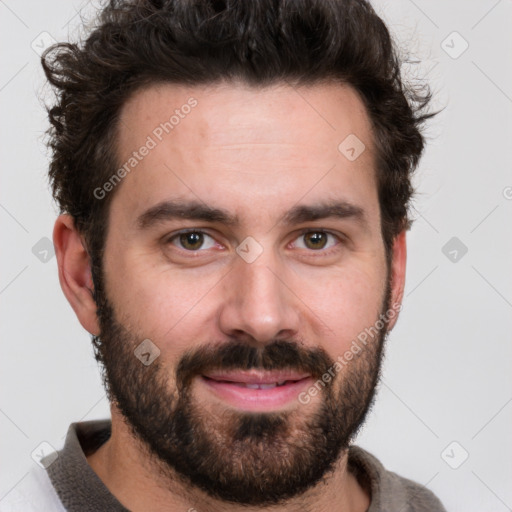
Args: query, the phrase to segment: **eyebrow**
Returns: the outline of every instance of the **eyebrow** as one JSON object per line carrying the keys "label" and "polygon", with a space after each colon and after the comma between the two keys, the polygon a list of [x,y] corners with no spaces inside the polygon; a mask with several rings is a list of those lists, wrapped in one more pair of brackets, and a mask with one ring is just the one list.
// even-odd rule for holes
{"label": "eyebrow", "polygon": [[[167,200],[154,205],[142,213],[136,220],[137,227],[141,230],[148,229],[163,222],[179,219],[184,220],[195,220],[213,223],[220,223],[232,227],[239,225],[240,221],[239,217],[224,209],[211,207],[199,201]],[[364,228],[368,228],[368,220],[364,209],[358,205],[343,200],[320,203],[312,205],[296,205],[286,212],[279,223],[288,226],[322,219],[333,218],[354,220]]]}

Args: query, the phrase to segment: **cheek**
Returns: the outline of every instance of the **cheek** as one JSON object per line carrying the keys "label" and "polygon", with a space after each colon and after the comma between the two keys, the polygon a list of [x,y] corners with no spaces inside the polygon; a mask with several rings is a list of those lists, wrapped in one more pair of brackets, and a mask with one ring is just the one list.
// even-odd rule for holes
{"label": "cheek", "polygon": [[316,322],[324,326],[322,333],[323,340],[322,344],[330,356],[334,358],[346,351],[361,332],[375,324],[380,314],[385,288],[385,276],[380,274],[375,270],[365,271],[351,268],[317,281],[305,291],[306,303],[316,314]]}
{"label": "cheek", "polygon": [[[148,338],[155,342],[167,359],[172,359],[190,347],[192,343],[202,343],[214,340],[207,337],[219,332],[216,319],[226,297],[224,276],[228,269],[210,266],[187,269],[171,268],[154,255],[138,253],[125,247],[118,240],[120,258],[112,259],[106,265],[106,283],[110,298],[114,304],[118,319],[128,329],[143,339]],[[367,327],[373,325],[379,315],[385,282],[385,274],[378,262],[377,254],[369,253],[355,255],[337,269],[307,269],[303,266],[285,274],[292,290],[296,290],[299,299],[289,306],[299,309],[303,320],[300,333],[313,345],[321,345],[334,357],[345,351],[355,337]]]}
{"label": "cheek", "polygon": [[114,303],[118,318],[129,330],[155,342],[162,352],[167,353],[183,351],[190,347],[190,339],[203,340],[205,335],[204,330],[205,318],[207,318],[212,294],[218,281],[222,277],[222,273],[194,271],[174,270],[160,266],[147,264],[149,258],[141,256],[119,260],[115,266],[111,266],[108,281],[109,296]]}

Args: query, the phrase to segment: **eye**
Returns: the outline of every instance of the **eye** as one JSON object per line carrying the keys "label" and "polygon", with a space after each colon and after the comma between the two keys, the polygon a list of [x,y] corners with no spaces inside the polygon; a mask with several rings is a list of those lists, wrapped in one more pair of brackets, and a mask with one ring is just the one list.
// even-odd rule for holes
{"label": "eye", "polygon": [[334,247],[340,243],[340,238],[329,232],[318,230],[314,231],[311,230],[302,232],[300,236],[296,240],[301,241],[296,245],[300,248],[305,249],[311,249],[315,251],[324,251],[329,252],[328,250]]}
{"label": "eye", "polygon": [[174,235],[168,239],[168,243],[169,243],[187,251],[196,252],[201,249],[209,249],[215,246],[215,240],[205,232],[197,230],[192,230],[188,231],[182,231]]}
{"label": "eye", "polygon": [[[216,241],[204,231],[193,229],[179,232],[171,236],[166,242],[186,251],[191,252],[198,252],[215,247]],[[332,233],[320,230],[304,230],[299,237],[295,239],[295,246],[301,249],[307,249],[319,252],[330,252],[330,250],[340,244],[340,237]]]}

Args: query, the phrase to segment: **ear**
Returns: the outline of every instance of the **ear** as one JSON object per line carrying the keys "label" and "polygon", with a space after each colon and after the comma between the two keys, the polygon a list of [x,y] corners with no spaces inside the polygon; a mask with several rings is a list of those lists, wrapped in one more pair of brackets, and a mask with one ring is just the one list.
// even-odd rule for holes
{"label": "ear", "polygon": [[388,325],[388,330],[391,330],[395,325],[398,318],[403,298],[405,282],[407,251],[406,242],[406,231],[405,229],[395,237],[393,249],[391,268],[392,289],[391,290],[391,307],[396,310],[396,315],[392,318],[390,318]]}
{"label": "ear", "polygon": [[100,331],[96,313],[96,304],[93,298],[93,286],[89,256],[82,242],[82,238],[76,229],[73,218],[67,214],[62,214],[56,220],[53,232],[53,241],[55,248],[61,288],[83,327],[90,333],[94,335],[99,335]]}

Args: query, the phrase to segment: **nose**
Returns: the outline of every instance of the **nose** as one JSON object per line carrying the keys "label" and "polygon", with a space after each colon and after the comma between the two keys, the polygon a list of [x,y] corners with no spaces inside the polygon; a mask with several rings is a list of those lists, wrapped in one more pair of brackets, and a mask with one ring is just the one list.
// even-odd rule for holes
{"label": "nose", "polygon": [[286,283],[286,272],[276,259],[264,252],[255,262],[248,263],[241,258],[235,262],[224,283],[225,300],[223,300],[219,317],[219,327],[226,335],[246,342],[260,345],[297,336],[299,329],[299,302],[292,290],[291,283]]}

